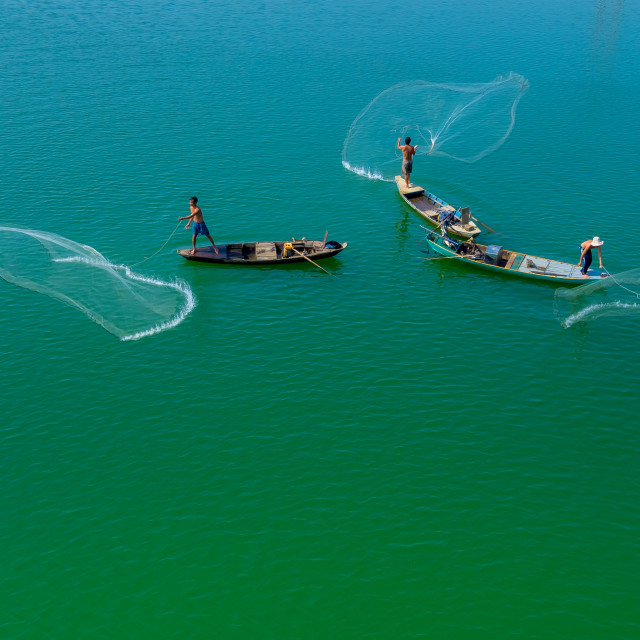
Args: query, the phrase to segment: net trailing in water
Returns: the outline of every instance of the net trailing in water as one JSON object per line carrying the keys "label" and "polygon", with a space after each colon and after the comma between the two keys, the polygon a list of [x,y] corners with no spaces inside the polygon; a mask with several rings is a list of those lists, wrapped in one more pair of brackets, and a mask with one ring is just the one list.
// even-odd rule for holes
{"label": "net trailing in water", "polygon": [[616,274],[612,274],[608,277],[573,288],[561,288],[555,291],[554,304],[556,316],[564,327],[568,328],[578,323],[585,323],[604,316],[631,316],[640,314],[640,268]]}
{"label": "net trailing in water", "polygon": [[158,333],[179,324],[195,306],[195,299],[187,283],[180,280],[168,282],[135,273],[128,267],[111,263],[95,249],[52,233],[20,228],[0,227],[0,277],[11,284],[43,294],[76,308],[110,333],[122,340],[133,340]]}

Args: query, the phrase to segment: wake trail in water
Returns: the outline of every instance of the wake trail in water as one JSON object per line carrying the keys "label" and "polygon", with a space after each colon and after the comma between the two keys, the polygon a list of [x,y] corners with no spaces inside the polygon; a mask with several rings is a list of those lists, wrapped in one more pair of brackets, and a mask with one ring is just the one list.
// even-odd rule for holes
{"label": "wake trail in water", "polygon": [[113,264],[92,247],[74,242],[56,234],[20,228],[0,227],[0,277],[11,284],[49,296],[77,309],[122,341],[130,341],[157,334],[179,325],[196,306],[195,296],[187,283],[179,279],[167,281],[133,272],[129,266]]}
{"label": "wake trail in water", "polygon": [[561,324],[567,329],[579,322],[591,320],[607,315],[617,315],[631,313],[640,313],[640,304],[630,303],[624,303],[620,301],[615,301],[610,303],[600,303],[590,305],[581,310],[570,315],[565,319],[561,320]]}
{"label": "wake trail in water", "polygon": [[382,174],[378,171],[371,171],[365,167],[357,167],[351,166],[348,162],[344,161],[342,163],[345,168],[361,176],[366,177],[370,179],[388,182],[392,182],[392,179],[385,179]]}
{"label": "wake trail in water", "polygon": [[608,277],[573,288],[560,288],[556,290],[554,298],[555,313],[558,320],[564,328],[569,328],[579,323],[585,323],[605,316],[618,317],[636,315],[640,314],[640,269],[635,269],[617,274],[612,274]]}
{"label": "wake trail in water", "polygon": [[398,84],[383,91],[364,108],[352,123],[343,145],[342,162],[344,167],[360,175],[376,180],[393,181],[394,174],[400,173],[402,157],[396,146],[397,138],[412,137],[412,144],[418,143],[417,155],[445,156],[466,163],[476,162],[497,149],[507,140],[515,124],[517,104],[528,87],[527,79],[512,73],[505,77],[499,77],[490,83],[460,84],[443,84],[418,81]]}

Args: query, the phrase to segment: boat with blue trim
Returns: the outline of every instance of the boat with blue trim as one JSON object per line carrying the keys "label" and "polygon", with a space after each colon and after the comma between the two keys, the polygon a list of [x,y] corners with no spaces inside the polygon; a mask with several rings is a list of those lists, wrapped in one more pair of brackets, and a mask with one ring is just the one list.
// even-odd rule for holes
{"label": "boat with blue trim", "polygon": [[472,238],[480,234],[481,230],[475,223],[469,211],[469,206],[457,209],[437,196],[414,184],[407,187],[404,177],[395,175],[395,181],[399,192],[404,201],[426,221],[435,226],[439,226],[446,222],[449,227],[450,233],[461,238]]}
{"label": "boat with blue trim", "polygon": [[477,244],[473,239],[462,241],[449,236],[445,227],[440,233],[434,230],[428,232],[426,238],[430,248],[439,256],[455,259],[482,269],[564,285],[571,284],[577,285],[607,277],[606,271],[595,269],[589,269],[586,278],[581,271],[581,267],[571,263],[553,260],[532,255],[503,249],[501,246]]}

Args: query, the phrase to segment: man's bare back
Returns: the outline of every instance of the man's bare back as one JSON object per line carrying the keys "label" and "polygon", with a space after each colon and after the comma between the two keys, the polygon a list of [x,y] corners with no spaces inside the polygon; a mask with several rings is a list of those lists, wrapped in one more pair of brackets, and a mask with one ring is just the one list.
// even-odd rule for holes
{"label": "man's bare back", "polygon": [[403,145],[399,145],[400,139],[399,137],[398,142],[398,149],[402,150],[403,158],[403,162],[408,162],[412,161],[416,151],[418,145],[413,146],[409,144]]}
{"label": "man's bare back", "polygon": [[402,172],[404,176],[407,189],[410,185],[410,175],[412,171],[412,164],[416,151],[418,145],[412,146],[410,137],[405,137],[405,145],[400,145],[401,138],[398,138],[397,144],[397,148],[402,151],[403,157]]}

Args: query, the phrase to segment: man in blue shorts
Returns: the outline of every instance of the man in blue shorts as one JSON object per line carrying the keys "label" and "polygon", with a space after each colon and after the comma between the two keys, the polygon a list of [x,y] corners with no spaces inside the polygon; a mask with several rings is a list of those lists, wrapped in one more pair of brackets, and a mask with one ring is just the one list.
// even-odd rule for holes
{"label": "man in blue shorts", "polygon": [[179,217],[179,220],[188,220],[188,223],[184,227],[188,229],[192,222],[194,223],[193,228],[193,234],[192,238],[193,248],[191,252],[192,255],[196,253],[196,239],[199,233],[205,236],[211,241],[215,254],[218,254],[218,250],[203,219],[203,214],[199,206],[197,205],[198,201],[197,197],[192,197],[190,200],[190,209],[191,213],[189,216]]}

